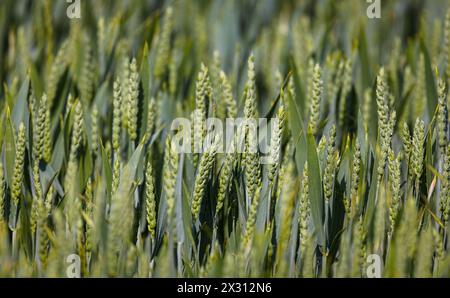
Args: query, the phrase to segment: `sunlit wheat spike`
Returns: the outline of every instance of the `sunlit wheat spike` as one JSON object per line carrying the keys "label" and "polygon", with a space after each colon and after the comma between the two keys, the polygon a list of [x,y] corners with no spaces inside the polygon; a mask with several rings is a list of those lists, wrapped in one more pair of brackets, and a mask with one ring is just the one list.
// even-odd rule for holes
{"label": "sunlit wheat spike", "polygon": [[[284,106],[280,105],[277,115],[273,124],[271,139],[269,156],[270,160],[268,175],[269,183],[272,184],[274,180],[276,171],[278,167],[279,163],[282,138],[284,123],[285,117],[285,113]],[[284,91],[281,92],[283,93],[282,97],[284,97]]]}
{"label": "sunlit wheat spike", "polygon": [[153,169],[150,160],[147,162],[146,175],[146,206],[147,220],[148,230],[154,239],[156,233],[155,230],[157,217],[156,219],[156,203],[154,185]]}
{"label": "sunlit wheat spike", "polygon": [[91,129],[92,137],[92,148],[95,154],[98,148],[99,138],[99,131],[98,116],[99,118],[98,110],[97,106],[94,104],[91,115],[91,121],[92,131]]}
{"label": "sunlit wheat spike", "polygon": [[164,21],[163,25],[160,30],[160,33],[158,37],[158,44],[156,58],[156,62],[154,68],[154,73],[157,78],[161,77],[164,73],[166,69],[169,56],[170,52],[170,36],[172,32],[173,20],[173,7],[168,7],[165,11],[164,17]]}
{"label": "sunlit wheat spike", "polygon": [[248,119],[252,119],[257,118],[257,110],[256,97],[255,66],[255,59],[252,53],[248,60],[247,79],[245,93],[244,116],[244,117]]}
{"label": "sunlit wheat spike", "polygon": [[420,119],[418,117],[415,123],[413,138],[412,141],[413,148],[412,149],[412,158],[411,156],[412,162],[413,170],[416,182],[416,191],[418,191],[418,187],[422,173],[423,167],[424,152],[425,130],[425,123]]}
{"label": "sunlit wheat spike", "polygon": [[237,117],[237,108],[236,103],[233,97],[232,90],[231,86],[228,79],[226,75],[222,70],[220,73],[220,80],[222,91],[222,95],[224,99],[226,106],[226,116],[229,118],[233,118]]}
{"label": "sunlit wheat spike", "polygon": [[117,78],[114,82],[113,87],[113,110],[112,133],[112,141],[114,150],[118,149],[120,145],[120,139],[121,119],[121,110],[122,112],[121,105],[121,99],[122,99],[120,83],[118,79]]}
{"label": "sunlit wheat spike", "polygon": [[167,205],[167,213],[169,226],[173,225],[174,218],[175,194],[175,189],[177,176],[178,172],[179,156],[175,149],[174,144],[172,144],[172,140],[169,136],[166,139],[166,149],[164,157],[163,178],[163,188],[165,192],[166,199]]}
{"label": "sunlit wheat spike", "polygon": [[446,98],[446,86],[445,82],[441,79],[439,79],[438,84],[438,104],[437,125],[438,139],[438,143],[441,148],[441,150],[445,150],[447,143],[448,120],[448,112]]}
{"label": "sunlit wheat spike", "polygon": [[359,204],[359,184],[360,180],[361,160],[361,147],[360,143],[358,139],[356,139],[355,144],[354,155],[353,153],[351,184],[350,198],[344,201],[345,209],[348,215],[353,216],[354,212]]}
{"label": "sunlit wheat spike", "polygon": [[401,201],[401,195],[400,191],[401,183],[401,160],[402,156],[400,152],[396,158],[392,149],[390,149],[388,158],[389,178],[390,185],[392,193],[391,200],[389,206],[389,218],[390,224],[389,231],[389,235],[392,236],[396,223]]}
{"label": "sunlit wheat spike", "polygon": [[4,221],[5,211],[5,184],[4,169],[3,164],[0,160],[0,223]]}
{"label": "sunlit wheat spike", "polygon": [[191,206],[191,210],[192,214],[194,220],[198,219],[202,200],[206,189],[206,185],[207,181],[209,175],[215,159],[215,155],[218,148],[219,137],[218,139],[217,137],[201,157],[194,184],[194,189],[193,198]]}
{"label": "sunlit wheat spike", "polygon": [[308,232],[308,228],[310,213],[309,184],[308,180],[309,178],[308,165],[306,162],[303,171],[301,186],[301,189],[299,205],[299,232],[301,251],[305,252],[307,245],[308,237],[310,237]]}
{"label": "sunlit wheat spike", "polygon": [[16,205],[18,205],[20,197],[21,188],[23,179],[23,171],[25,155],[25,141],[26,143],[25,134],[25,126],[22,121],[19,126],[16,144],[16,148],[13,173],[11,189],[11,196],[12,202]]}
{"label": "sunlit wheat spike", "polygon": [[318,125],[320,114],[320,107],[323,88],[322,73],[321,69],[319,64],[315,64],[313,69],[312,78],[311,84],[309,88],[312,90],[310,95],[311,97],[309,100],[311,104],[310,109],[309,124],[309,128],[314,135],[318,132]]}
{"label": "sunlit wheat spike", "polygon": [[137,71],[136,59],[133,58],[129,66],[130,72],[128,86],[128,92],[126,96],[127,104],[127,125],[128,133],[130,137],[133,142],[137,137],[137,131],[138,109],[139,83],[139,75]]}

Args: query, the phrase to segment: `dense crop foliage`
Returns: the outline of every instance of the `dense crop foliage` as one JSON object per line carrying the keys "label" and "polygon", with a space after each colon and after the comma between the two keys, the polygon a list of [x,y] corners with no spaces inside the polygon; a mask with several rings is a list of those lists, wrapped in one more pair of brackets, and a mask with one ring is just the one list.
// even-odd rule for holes
{"label": "dense crop foliage", "polygon": [[[387,277],[448,277],[450,273],[449,215],[450,211],[450,151],[448,119],[450,72],[450,12],[444,15],[447,1],[382,1],[381,19],[368,19],[365,0],[260,1],[81,1],[81,18],[68,19],[66,1],[1,0],[0,11],[0,276],[66,277],[68,272],[86,277],[365,277],[378,273]],[[179,153],[173,141],[177,132],[171,129],[174,118],[192,119],[192,137],[201,144],[211,132],[205,124],[207,118],[268,118],[271,128],[259,126],[257,134],[267,134],[268,151],[223,152],[219,138],[201,152]],[[251,148],[254,129],[236,130],[228,146]],[[261,164],[262,156],[272,162]]]}

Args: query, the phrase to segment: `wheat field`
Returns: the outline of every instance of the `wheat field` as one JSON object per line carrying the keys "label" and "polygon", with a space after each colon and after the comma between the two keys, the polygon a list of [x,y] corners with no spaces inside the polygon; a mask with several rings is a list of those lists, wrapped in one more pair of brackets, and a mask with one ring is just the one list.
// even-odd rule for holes
{"label": "wheat field", "polygon": [[[370,18],[366,1],[355,0],[255,1],[105,1],[1,0],[0,13],[0,277],[434,277],[450,277],[449,215],[450,211],[450,138],[448,120],[450,72],[450,7],[447,1],[381,1],[380,18]],[[231,142],[225,143],[207,124],[209,118],[221,121],[238,118],[251,121],[264,118],[268,124],[231,130]],[[178,142],[182,130],[190,141],[181,153]],[[190,122],[189,128],[174,125],[178,118]],[[266,137],[260,143],[253,141],[262,135]]]}

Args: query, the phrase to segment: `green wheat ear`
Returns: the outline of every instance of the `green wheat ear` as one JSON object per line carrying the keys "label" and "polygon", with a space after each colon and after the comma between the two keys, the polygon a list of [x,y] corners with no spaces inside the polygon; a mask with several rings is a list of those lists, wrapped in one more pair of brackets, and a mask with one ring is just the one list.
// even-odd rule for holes
{"label": "green wheat ear", "polygon": [[257,117],[256,91],[255,72],[255,66],[254,57],[252,53],[248,60],[247,79],[245,91],[244,117],[247,119],[256,119]]}
{"label": "green wheat ear", "polygon": [[279,205],[280,203],[279,213],[282,219],[280,229],[280,233],[277,245],[278,245],[276,255],[276,269],[281,276],[286,274],[287,267],[286,252],[286,248],[289,242],[290,237],[291,227],[293,221],[295,209],[295,202],[298,194],[298,190],[299,184],[298,178],[295,174],[295,165],[292,160],[288,165],[286,172],[287,180],[285,185],[283,185],[283,191],[282,189]]}
{"label": "green wheat ear", "polygon": [[33,235],[36,231],[36,225],[38,221],[40,204],[41,205],[43,206],[44,199],[43,198],[43,193],[41,183],[39,167],[38,161],[37,159],[34,163],[33,170],[33,179],[35,191],[33,198],[31,209],[30,224],[31,222],[31,231]]}
{"label": "green wheat ear", "polygon": [[415,178],[416,188],[416,192],[418,189],[423,168],[424,152],[425,130],[425,125],[423,121],[418,118],[415,123],[414,130],[412,145],[413,145],[412,158],[411,156],[412,161],[413,171]]}
{"label": "green wheat ear", "polygon": [[85,238],[86,236],[85,242],[86,252],[89,253],[92,251],[93,247],[93,228],[91,222],[92,224],[94,213],[93,215],[94,207],[94,200],[93,191],[92,180],[90,177],[89,179],[86,186],[85,193],[85,199],[86,197],[85,206],[85,211],[87,219],[84,220],[85,224],[86,234]]}
{"label": "green wheat ear", "polygon": [[167,207],[168,224],[173,230],[174,218],[175,194],[175,189],[178,170],[179,157],[172,143],[172,139],[168,136],[166,139],[166,146],[164,158],[163,179],[163,188],[165,192]]}
{"label": "green wheat ear", "polygon": [[120,82],[117,78],[114,82],[113,87],[113,110],[112,133],[112,137],[113,149],[116,150],[119,148],[120,144],[120,137],[121,121],[122,117],[121,114],[122,110],[121,107],[122,91],[121,87]]}
{"label": "green wheat ear", "polygon": [[437,121],[438,143],[441,150],[445,150],[447,143],[447,136],[448,124],[447,115],[448,113],[446,99],[446,93],[445,91],[446,87],[445,82],[441,79],[439,79],[438,84],[438,108]]}
{"label": "green wheat ear", "polygon": [[1,227],[1,223],[4,221],[5,211],[5,181],[3,164],[0,160],[0,225]]}
{"label": "green wheat ear", "polygon": [[352,268],[351,273],[352,277],[361,277],[364,271],[366,262],[367,249],[366,244],[367,236],[366,231],[364,225],[363,218],[362,215],[354,226],[353,231],[353,239],[355,239],[353,243],[353,248],[355,253],[352,254]]}
{"label": "green wheat ear", "polygon": [[400,189],[401,185],[401,163],[402,155],[403,154],[399,153],[396,158],[392,149],[389,152],[388,162],[389,174],[389,182],[391,189],[392,195],[391,200],[389,206],[389,222],[390,220],[389,237],[393,234],[399,211],[401,199]]}
{"label": "green wheat ear", "polygon": [[94,152],[95,155],[97,151],[98,150],[99,136],[99,130],[98,117],[99,117],[98,113],[98,109],[96,104],[94,104],[92,109],[91,116],[91,122],[92,144],[92,148]]}
{"label": "green wheat ear", "polygon": [[16,144],[16,152],[12,179],[11,192],[11,198],[13,203],[17,206],[19,202],[20,194],[22,185],[23,177],[23,171],[25,155],[25,126],[22,121],[19,126]]}
{"label": "green wheat ear", "polygon": [[40,201],[39,200],[38,207],[38,217],[37,224],[39,235],[38,252],[40,261],[45,269],[46,265],[47,267],[47,259],[50,240],[48,236],[49,229],[47,223],[47,218],[48,214],[45,209],[44,204]]}
{"label": "green wheat ear", "polygon": [[339,102],[339,121],[340,125],[344,125],[345,117],[347,111],[346,110],[347,95],[351,90],[352,78],[353,62],[351,59],[347,59],[345,62],[343,69],[343,74],[341,92]]}
{"label": "green wheat ear", "polygon": [[51,160],[52,156],[52,143],[51,128],[50,109],[50,105],[46,97],[43,96],[41,105],[43,106],[44,112],[44,118],[43,137],[44,141],[43,142],[43,158],[48,164]]}
{"label": "green wheat ear", "polygon": [[136,59],[134,57],[129,65],[130,75],[129,73],[128,91],[126,99],[127,101],[127,125],[128,133],[130,137],[133,142],[137,137],[137,131],[138,109],[139,83],[139,75],[137,71]]}
{"label": "green wheat ear", "polygon": [[224,160],[222,169],[220,173],[219,180],[219,184],[217,200],[216,207],[216,217],[222,208],[226,194],[230,186],[230,181],[232,181],[232,173],[235,163],[237,155],[236,150],[238,141],[242,135],[242,132],[239,128],[234,136],[226,154],[225,160]]}
{"label": "green wheat ear", "polygon": [[322,73],[319,64],[315,64],[313,69],[312,80],[310,87],[312,91],[311,95],[311,99],[309,99],[311,103],[310,109],[309,126],[308,126],[312,133],[315,134],[318,132],[318,125],[320,114],[320,107],[323,88]]}
{"label": "green wheat ear", "polygon": [[308,230],[309,219],[310,213],[309,184],[308,180],[309,180],[308,164],[306,162],[303,169],[301,189],[299,205],[299,234],[301,250],[303,252],[305,252],[309,235]]}
{"label": "green wheat ear", "polygon": [[446,153],[444,157],[443,167],[443,171],[442,175],[443,175],[441,190],[440,201],[440,211],[445,225],[447,225],[449,219],[450,209],[450,145],[448,145],[446,149]]}
{"label": "green wheat ear", "polygon": [[84,54],[81,71],[81,75],[79,79],[80,94],[81,99],[84,104],[88,104],[91,100],[93,95],[94,88],[95,74],[96,69],[94,65],[94,61],[92,44],[90,38],[84,36],[83,40],[83,44]]}
{"label": "green wheat ear", "polygon": [[[39,161],[44,159],[45,142],[48,137],[49,132],[47,132],[47,123],[46,125],[47,119],[47,95],[44,93],[39,104],[39,108],[37,110],[37,115],[35,115],[35,122],[36,120],[35,126],[33,130],[33,149],[35,156]],[[35,102],[36,106],[37,104],[36,100]]]}
{"label": "green wheat ear", "polygon": [[176,50],[174,49],[172,52],[168,67],[169,69],[169,93],[173,96],[175,96],[177,91],[177,87],[178,73],[175,54],[176,54]]}
{"label": "green wheat ear", "polygon": [[156,207],[155,190],[154,183],[153,170],[150,159],[147,162],[147,166],[145,175],[146,183],[145,182],[146,188],[146,193],[145,191],[146,199],[146,205],[147,221],[148,229],[152,237],[155,238],[156,232],[155,227],[156,229]]}
{"label": "green wheat ear", "polygon": [[434,253],[433,235],[430,226],[422,230],[418,239],[417,256],[415,260],[414,277],[428,278],[432,277],[432,265]]}
{"label": "green wheat ear", "polygon": [[330,134],[328,142],[327,153],[326,163],[325,168],[323,179],[323,183],[325,200],[329,202],[333,194],[333,190],[336,170],[336,168],[339,162],[339,153],[335,147],[336,129],[334,125],[330,128]]}
{"label": "green wheat ear", "polygon": [[405,208],[401,217],[399,225],[394,238],[394,246],[397,252],[394,262],[395,266],[392,268],[392,272],[388,272],[390,277],[408,277],[408,260],[415,254],[416,248],[416,244],[417,238],[416,233],[410,233],[411,228],[417,232],[418,223],[417,218],[417,210],[415,204],[416,204],[414,198],[408,197],[405,202]]}
{"label": "green wheat ear", "polygon": [[353,216],[355,212],[359,205],[359,184],[360,180],[361,162],[361,150],[360,143],[357,138],[355,142],[355,147],[353,157],[352,165],[351,184],[350,199],[344,200],[344,206],[346,211],[348,215]]}
{"label": "green wheat ear", "polygon": [[405,159],[408,161],[410,159],[410,155],[412,151],[412,142],[409,128],[407,123],[405,121],[401,127],[400,133],[400,137],[402,141],[403,145],[403,150],[405,155]]}
{"label": "green wheat ear", "polygon": [[220,73],[220,81],[222,93],[226,106],[226,117],[229,118],[236,118],[237,116],[237,106],[232,94],[232,89],[230,84],[226,75],[222,70]]}
{"label": "green wheat ear", "polygon": [[206,184],[215,159],[215,155],[218,148],[219,143],[219,138],[216,138],[202,156],[199,165],[198,170],[194,184],[194,189],[193,198],[191,206],[191,211],[194,221],[198,219],[200,210],[201,203],[206,189]]}
{"label": "green wheat ear", "polygon": [[364,129],[366,140],[369,133],[369,127],[371,119],[371,107],[372,97],[371,90],[367,88],[364,92],[362,114]]}
{"label": "green wheat ear", "polygon": [[130,61],[128,56],[124,44],[121,54],[120,58],[118,62],[118,69],[116,75],[117,76],[116,80],[118,83],[118,88],[115,90],[120,90],[120,98],[119,102],[121,121],[121,126],[127,130],[128,122],[128,91],[129,85],[130,71],[129,67]]}
{"label": "green wheat ear", "polygon": [[68,163],[63,185],[66,193],[69,198],[68,202],[65,207],[67,215],[67,220],[72,229],[76,229],[79,223],[80,201],[77,194],[77,184],[72,182],[78,178],[78,156],[79,150],[82,144],[83,124],[83,111],[80,100],[75,102],[73,123]]}
{"label": "green wheat ear", "polygon": [[211,86],[210,85],[209,72],[207,67],[202,63],[200,66],[200,70],[198,74],[196,83],[195,88],[195,110],[192,115],[193,119],[192,136],[192,146],[194,166],[196,166],[198,161],[198,153],[203,145],[204,139],[206,135],[206,119],[207,115],[206,104],[206,100],[210,93]]}
{"label": "green wheat ear", "polygon": [[[281,145],[283,131],[285,116],[285,111],[284,106],[285,105],[281,104],[278,110],[277,115],[277,120],[273,125],[272,133],[271,138],[269,157],[271,163],[269,164],[268,177],[269,183],[271,186],[274,181],[276,171],[279,165]],[[284,92],[282,89],[281,93],[282,93],[281,97],[284,98]]]}
{"label": "green wheat ear", "polygon": [[156,102],[154,97],[152,97],[149,102],[148,104],[147,119],[146,132],[148,137],[150,138],[156,126],[157,118],[157,111]]}
{"label": "green wheat ear", "polygon": [[173,7],[168,7],[165,12],[164,19],[164,23],[161,29],[160,35],[158,37],[158,43],[156,56],[156,60],[154,68],[154,73],[156,78],[161,78],[164,73],[165,73],[167,65],[167,61],[169,60],[170,50],[170,36],[172,32],[173,20]]}
{"label": "green wheat ear", "polygon": [[257,121],[258,114],[256,100],[256,89],[255,72],[254,57],[252,53],[248,60],[247,80],[245,90],[244,115],[245,121],[249,121],[244,126],[245,142],[244,165],[246,186],[247,196],[250,198],[254,196],[256,190],[261,183],[261,179],[259,157],[257,150],[258,143],[257,134],[257,128],[252,121]]}
{"label": "green wheat ear", "polygon": [[70,151],[70,156],[69,160],[73,161],[76,159],[76,155],[79,148],[81,144],[82,139],[83,121],[83,112],[82,107],[80,101],[77,101],[74,111],[74,122],[72,130],[71,144]]}
{"label": "green wheat ear", "polygon": [[255,228],[257,212],[259,204],[260,198],[260,187],[255,192],[253,198],[252,196],[251,204],[248,216],[242,241],[240,244],[239,259],[239,276],[247,276],[246,269],[246,265],[248,261],[247,261],[250,255],[253,242],[255,235]]}
{"label": "green wheat ear", "polygon": [[390,138],[388,130],[389,130],[389,108],[387,102],[388,90],[384,68],[380,68],[377,78],[376,93],[377,108],[378,120],[378,134],[380,150],[379,157],[379,162],[377,170],[378,176],[378,183],[380,183],[384,172],[386,161],[387,153],[389,146]]}
{"label": "green wheat ear", "polygon": [[63,75],[69,61],[69,41],[65,40],[61,45],[51,66],[49,76],[47,82],[47,87],[48,107],[52,107],[54,102],[57,90],[57,85],[59,81]]}
{"label": "green wheat ear", "polygon": [[115,194],[118,189],[120,180],[120,175],[121,165],[120,154],[117,152],[115,152],[114,156],[114,160],[113,169],[111,186],[112,190],[112,194]]}

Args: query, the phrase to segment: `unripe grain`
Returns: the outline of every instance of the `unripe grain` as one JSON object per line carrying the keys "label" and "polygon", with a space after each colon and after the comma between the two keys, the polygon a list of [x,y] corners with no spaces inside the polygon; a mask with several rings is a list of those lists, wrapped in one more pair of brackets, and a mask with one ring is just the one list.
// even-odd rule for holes
{"label": "unripe grain", "polygon": [[22,121],[19,126],[18,134],[16,144],[16,153],[15,157],[13,175],[12,179],[11,192],[11,198],[13,203],[17,206],[19,202],[19,199],[22,185],[23,177],[23,172],[25,153],[25,126]]}
{"label": "unripe grain", "polygon": [[127,110],[128,114],[127,123],[128,134],[133,142],[137,137],[137,127],[138,107],[139,85],[139,75],[137,71],[136,59],[133,58],[131,62],[129,67],[130,71],[129,84],[128,82],[127,105]]}
{"label": "unripe grain", "polygon": [[310,109],[309,128],[313,134],[316,134],[318,130],[318,125],[320,114],[320,106],[323,87],[322,77],[321,70],[319,64],[315,64],[313,71],[312,80],[312,85],[309,86],[312,88],[311,99],[309,99],[311,104]]}
{"label": "unripe grain", "polygon": [[147,162],[147,166],[145,176],[146,180],[145,182],[146,188],[145,192],[146,198],[146,203],[147,223],[148,229],[152,237],[155,238],[156,230],[155,232],[156,222],[156,204],[154,184],[153,170],[150,159]]}

